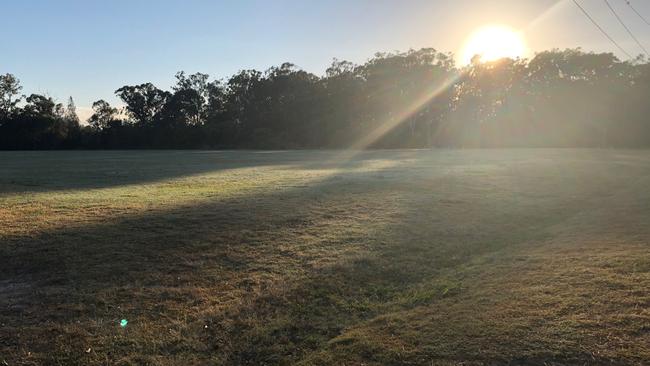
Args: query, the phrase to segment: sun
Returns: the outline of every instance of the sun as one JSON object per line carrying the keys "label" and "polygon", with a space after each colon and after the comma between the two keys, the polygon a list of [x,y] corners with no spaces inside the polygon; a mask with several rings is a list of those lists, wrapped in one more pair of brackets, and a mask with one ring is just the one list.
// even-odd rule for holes
{"label": "sun", "polygon": [[517,58],[522,57],[526,54],[527,50],[526,44],[523,36],[518,32],[506,26],[498,25],[491,25],[479,29],[470,35],[464,46],[462,53],[462,63],[467,64],[471,63],[472,58],[477,55],[480,57],[480,61],[485,62],[493,61],[503,58]]}

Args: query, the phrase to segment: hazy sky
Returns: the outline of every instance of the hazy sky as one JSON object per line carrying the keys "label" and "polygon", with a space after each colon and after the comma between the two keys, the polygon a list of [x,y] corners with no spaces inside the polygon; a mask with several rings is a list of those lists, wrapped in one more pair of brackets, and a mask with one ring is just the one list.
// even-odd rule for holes
{"label": "hazy sky", "polygon": [[[0,40],[0,73],[14,73],[22,82],[25,93],[47,93],[61,102],[73,95],[84,118],[93,101],[102,98],[116,104],[113,91],[124,85],[150,81],[165,89],[172,85],[175,71],[204,72],[216,78],[226,77],[242,68],[264,69],[287,61],[320,75],[334,57],[361,63],[378,51],[406,50],[410,48],[433,47],[441,51],[460,52],[467,37],[475,29],[488,24],[502,24],[518,29],[525,29],[528,47],[534,51],[552,48],[581,47],[588,50],[617,52],[613,45],[588,21],[571,0],[328,0],[271,0],[263,1],[241,0],[3,0],[1,5],[3,30]],[[629,53],[636,55],[642,52],[609,11],[603,0],[578,0]],[[645,46],[650,50],[650,28],[621,0],[608,0]],[[642,15],[650,19],[650,0],[630,0]]]}

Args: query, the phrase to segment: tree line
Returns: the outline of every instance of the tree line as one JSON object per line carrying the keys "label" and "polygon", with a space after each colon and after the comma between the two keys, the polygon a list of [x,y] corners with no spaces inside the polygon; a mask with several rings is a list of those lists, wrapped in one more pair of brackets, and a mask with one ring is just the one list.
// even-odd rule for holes
{"label": "tree line", "polygon": [[207,74],[178,72],[171,90],[163,90],[150,83],[123,86],[114,92],[124,106],[118,109],[102,99],[93,104],[93,114],[86,123],[80,123],[72,97],[65,106],[46,96],[37,94],[23,95],[19,80],[11,74],[0,75],[0,149],[46,149],[215,148],[288,149],[311,148],[543,147],[650,147],[650,63],[643,58],[623,62],[610,53],[593,53],[575,49],[544,51],[529,59],[504,59],[482,63],[477,56],[469,66],[457,67],[451,54],[426,48],[407,52],[379,53],[362,65],[335,59],[324,75],[319,77],[288,62],[265,71],[243,70],[224,80],[211,80]]}

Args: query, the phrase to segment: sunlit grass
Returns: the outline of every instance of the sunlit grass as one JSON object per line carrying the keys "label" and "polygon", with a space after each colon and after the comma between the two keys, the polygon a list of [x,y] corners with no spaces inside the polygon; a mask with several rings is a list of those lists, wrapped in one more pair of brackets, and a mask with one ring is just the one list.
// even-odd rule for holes
{"label": "sunlit grass", "polygon": [[649,213],[650,155],[642,151],[541,150],[395,151],[362,152],[341,163],[332,163],[339,152],[229,153],[161,152],[1,154],[0,245],[0,360],[12,364],[377,364],[490,364],[597,363],[644,364],[650,356],[648,337],[650,286]]}

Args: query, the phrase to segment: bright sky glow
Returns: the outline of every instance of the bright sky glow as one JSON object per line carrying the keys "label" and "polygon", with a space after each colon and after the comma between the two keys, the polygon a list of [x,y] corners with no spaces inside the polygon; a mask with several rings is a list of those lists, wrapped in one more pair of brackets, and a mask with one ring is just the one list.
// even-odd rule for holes
{"label": "bright sky glow", "polygon": [[462,64],[469,64],[471,60],[475,55],[479,55],[481,61],[492,61],[503,58],[520,58],[526,56],[527,52],[526,44],[522,35],[515,30],[505,26],[497,25],[482,27],[473,33],[469,38],[465,45],[462,56]]}
{"label": "bright sky glow", "polygon": [[[434,47],[440,51],[455,53],[458,64],[467,63],[469,50],[475,52],[489,46],[485,59],[502,55],[511,56],[519,53],[517,44],[508,33],[495,38],[480,34],[474,43],[469,39],[474,32],[490,24],[502,24],[525,33],[525,57],[534,57],[534,52],[554,48],[581,47],[586,50],[620,53],[585,17],[571,0],[456,0],[452,1],[410,0],[327,0],[315,1],[293,0],[122,0],[100,1],[76,0],[3,1],[2,8],[4,37],[0,37],[0,73],[15,73],[24,87],[23,92],[48,94],[61,103],[73,95],[82,119],[88,116],[93,101],[104,99],[115,105],[121,104],[113,92],[121,86],[149,82],[166,89],[172,85],[176,71],[205,72],[216,78],[225,78],[241,69],[254,68],[260,70],[289,61],[308,71],[322,75],[334,57],[362,64],[376,52]],[[601,1],[582,0],[583,7],[631,54],[638,55],[641,51]],[[650,47],[650,28],[622,0],[610,2],[645,46]],[[650,0],[630,0],[641,13],[650,17]]]}

